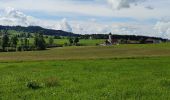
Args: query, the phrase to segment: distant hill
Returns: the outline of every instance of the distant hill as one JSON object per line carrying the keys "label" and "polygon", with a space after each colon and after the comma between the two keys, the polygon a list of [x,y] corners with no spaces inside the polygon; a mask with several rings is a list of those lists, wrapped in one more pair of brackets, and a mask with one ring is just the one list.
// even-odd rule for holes
{"label": "distant hill", "polygon": [[[75,34],[71,32],[68,32],[60,30],[48,29],[37,26],[30,26],[26,27],[20,26],[4,26],[0,25],[0,30],[13,30],[19,33],[23,32],[32,33],[43,33],[44,35],[59,36],[64,36],[73,37],[78,36],[83,39],[89,39],[91,37],[94,39],[108,39],[108,34],[87,34],[85,35]],[[167,39],[165,39],[158,37],[141,36],[131,35],[119,35],[113,34],[113,37],[116,39],[132,40],[137,40],[135,41],[144,40],[145,40],[149,38],[150,39],[154,39],[163,41],[167,41]]]}
{"label": "distant hill", "polygon": [[80,36],[78,34],[70,33],[72,32],[67,32],[60,30],[47,29],[37,26],[30,26],[26,27],[20,26],[4,26],[0,25],[0,30],[14,30],[18,32],[22,32],[35,33],[43,33],[45,35],[60,36]]}
{"label": "distant hill", "polygon": [[[158,37],[143,36],[137,35],[122,35],[114,34],[113,33],[112,38],[117,39],[131,40],[140,41],[141,40],[152,39],[164,41],[167,41],[167,39],[165,39]],[[88,39],[91,37],[91,38],[96,39],[108,39],[108,34],[89,34],[91,35],[87,34],[85,35],[81,35],[81,38]]]}

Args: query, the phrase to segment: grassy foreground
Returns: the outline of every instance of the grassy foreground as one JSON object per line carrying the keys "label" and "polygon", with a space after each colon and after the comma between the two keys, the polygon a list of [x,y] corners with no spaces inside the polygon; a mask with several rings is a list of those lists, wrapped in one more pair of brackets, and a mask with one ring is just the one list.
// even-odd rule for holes
{"label": "grassy foreground", "polygon": [[[110,47],[72,47],[58,48],[50,50],[44,51],[25,52],[5,53],[0,53],[0,100],[128,100],[169,100],[170,98],[170,44],[153,44],[151,45],[122,45]],[[36,88],[32,87],[33,84]]]}
{"label": "grassy foreground", "polygon": [[[71,100],[81,100],[79,99],[88,100],[125,100],[129,99],[134,100],[166,100],[170,99],[170,70],[169,57],[165,58],[158,58],[136,59],[120,59],[90,60],[80,60],[58,61],[32,62],[25,62],[1,63],[0,66],[0,99],[5,100],[20,100],[18,99],[25,100]],[[43,86],[38,89],[32,89],[28,88],[26,84],[32,81],[36,81]],[[47,82],[51,82],[49,86],[50,87],[43,85]]]}

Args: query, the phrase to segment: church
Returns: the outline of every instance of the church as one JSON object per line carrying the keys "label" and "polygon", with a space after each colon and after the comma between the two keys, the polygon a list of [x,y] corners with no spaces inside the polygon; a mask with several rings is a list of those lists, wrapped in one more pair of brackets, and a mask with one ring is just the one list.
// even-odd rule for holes
{"label": "church", "polygon": [[108,38],[105,42],[105,45],[109,46],[110,45],[114,45],[118,44],[118,43],[117,39],[114,38],[111,33],[109,33],[109,37]]}

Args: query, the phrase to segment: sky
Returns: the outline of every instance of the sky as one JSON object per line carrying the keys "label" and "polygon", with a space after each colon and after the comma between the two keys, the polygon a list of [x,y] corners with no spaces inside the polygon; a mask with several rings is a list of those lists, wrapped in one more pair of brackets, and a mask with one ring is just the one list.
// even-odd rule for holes
{"label": "sky", "polygon": [[23,26],[40,26],[46,28],[58,30],[62,30],[79,34],[106,34],[110,33],[125,35],[123,34],[136,35],[143,35],[159,37],[166,38],[170,39],[170,15],[169,11],[170,7],[170,0],[0,0],[0,25],[5,25],[14,26],[18,25]]}

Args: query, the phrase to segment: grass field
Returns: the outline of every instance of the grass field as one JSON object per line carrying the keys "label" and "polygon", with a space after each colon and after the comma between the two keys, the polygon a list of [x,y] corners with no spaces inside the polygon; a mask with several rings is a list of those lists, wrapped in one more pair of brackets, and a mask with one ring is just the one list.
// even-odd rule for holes
{"label": "grass field", "polygon": [[[91,39],[93,40],[87,39],[88,40],[84,39],[80,39],[79,43],[84,46],[96,46],[96,44],[99,44],[104,43],[105,40],[103,39]],[[66,43],[70,44],[69,43],[69,40],[67,39],[54,39],[54,43],[56,44],[63,45]],[[33,44],[34,43],[34,39],[32,38],[30,38],[30,44]],[[49,44],[49,39],[45,39],[47,44],[48,42]],[[19,43],[20,45],[20,40]]]}
{"label": "grass field", "polygon": [[[97,47],[93,46],[83,47],[73,47],[55,48],[50,50],[42,51],[20,52],[0,53],[0,100],[169,100],[170,98],[170,43],[165,43],[163,44],[156,44],[134,45],[120,45],[108,47]],[[37,87],[36,89],[28,87],[30,83],[36,83]]]}
{"label": "grass field", "polygon": [[[91,39],[84,40],[86,39],[80,39],[79,43],[85,46],[96,46],[96,44],[99,44],[104,43],[105,40],[103,39],[95,39],[89,40]],[[65,43],[69,43],[68,39],[56,39],[55,38],[54,43],[63,45]],[[48,43],[48,40],[47,41]]]}
{"label": "grass field", "polygon": [[145,57],[166,56],[170,56],[170,44],[168,43],[164,43],[166,44],[147,44],[141,45],[143,44],[127,45],[121,45],[104,47],[102,46],[92,46],[74,47],[70,47],[56,48],[43,51],[38,51],[20,52],[12,52],[0,53],[0,61],[35,61],[44,60],[42,61],[51,60],[61,60],[80,59],[100,59],[115,58],[119,58],[138,57]]}

